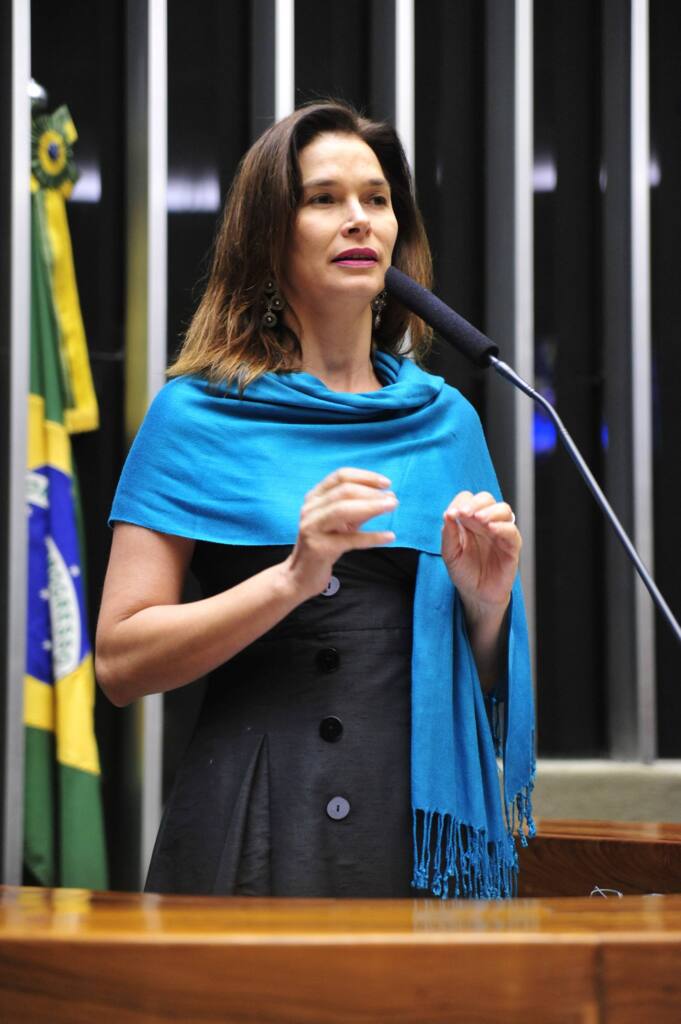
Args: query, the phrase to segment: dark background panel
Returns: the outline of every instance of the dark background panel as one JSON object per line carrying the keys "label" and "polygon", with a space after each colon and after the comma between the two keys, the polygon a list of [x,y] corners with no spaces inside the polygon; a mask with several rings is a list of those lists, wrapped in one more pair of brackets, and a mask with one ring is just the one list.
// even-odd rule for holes
{"label": "dark background panel", "polygon": [[311,0],[295,0],[295,105],[330,97],[347,101],[368,117],[380,120],[394,120],[395,89],[395,0],[348,0],[344,3],[321,4]]}
{"label": "dark background panel", "polygon": [[250,16],[250,5],[243,0],[226,4],[217,0],[203,1],[199,18],[195,6],[183,0],[169,0],[168,9],[168,355],[173,357],[199,300],[210,262],[209,257],[221,207],[239,161],[249,144]]}
{"label": "dark background panel", "polygon": [[[245,0],[226,4],[218,0],[206,0],[201,6],[201,17],[196,17],[196,6],[183,0],[169,0],[168,13],[168,358],[173,359],[201,296],[210,266],[211,248],[226,195],[239,162],[250,143],[251,93],[251,34],[258,35],[252,22],[253,6]],[[202,699],[205,683],[200,681],[164,694],[163,745],[163,795],[168,795],[182,755],[190,739]],[[195,600],[202,596],[191,574],[185,587],[184,600]]]}
{"label": "dark background panel", "polygon": [[[472,0],[451,3],[446,0],[431,0],[426,4],[415,4],[415,167],[418,199],[433,253],[436,293],[470,322],[484,328],[485,195],[484,190],[484,5]],[[464,393],[484,419],[484,375],[444,342],[436,342],[428,366]]]}
{"label": "dark background panel", "polygon": [[[601,247],[600,138],[600,2],[577,0],[569,5],[557,0],[543,0],[534,6],[535,230],[535,371],[538,388],[555,404],[594,473],[600,477],[605,456],[602,417],[602,361],[600,283]],[[536,622],[539,753],[543,755],[594,756],[606,753],[604,651],[603,525],[601,515],[545,416],[535,412],[536,528]]]}
{"label": "dark background panel", "polygon": [[[650,0],[650,21],[651,182],[652,332],[653,366],[655,568],[658,585],[677,617],[681,612],[681,562],[678,539],[679,510],[681,506],[681,459],[679,455],[679,383],[681,379],[681,307],[679,303],[679,241],[681,237],[681,203],[679,199],[681,178],[681,77],[679,73],[679,56],[681,52],[681,5],[660,0]],[[662,757],[681,757],[681,656],[678,645],[663,620],[657,617],[658,727],[659,752]]]}
{"label": "dark background panel", "polygon": [[295,0],[295,104],[299,105],[304,102],[330,97],[347,100],[362,111],[370,112],[371,26],[372,0],[346,0],[342,3],[321,4],[316,0]]}
{"label": "dark background panel", "polygon": [[[111,541],[106,519],[124,455],[122,416],[124,393],[123,366],[124,334],[124,185],[125,147],[124,5],[109,4],[104,0],[76,0],[58,10],[44,0],[33,0],[31,15],[32,76],[48,90],[48,111],[67,104],[79,135],[73,152],[82,177],[67,206],[80,299],[101,420],[99,431],[73,436],[73,450],[80,482],[87,547],[87,575],[91,640]],[[124,795],[118,783],[124,717],[97,691],[96,725],[100,751],[111,878],[113,886],[123,886],[130,870],[125,848],[117,841],[124,814]]]}

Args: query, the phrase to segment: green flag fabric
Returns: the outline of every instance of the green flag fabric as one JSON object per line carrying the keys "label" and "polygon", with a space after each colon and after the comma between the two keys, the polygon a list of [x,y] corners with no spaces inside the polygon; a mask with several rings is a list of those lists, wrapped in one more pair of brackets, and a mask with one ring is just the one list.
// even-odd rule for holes
{"label": "green flag fabric", "polygon": [[31,337],[27,475],[28,577],[27,666],[24,680],[25,784],[24,864],[26,880],[37,884],[102,889],[108,886],[98,751],[94,731],[95,684],[83,582],[84,565],[78,493],[71,453],[70,432],[97,427],[97,411],[76,287],[64,202],[77,176],[70,152],[76,133],[66,107],[33,121],[31,296]]}

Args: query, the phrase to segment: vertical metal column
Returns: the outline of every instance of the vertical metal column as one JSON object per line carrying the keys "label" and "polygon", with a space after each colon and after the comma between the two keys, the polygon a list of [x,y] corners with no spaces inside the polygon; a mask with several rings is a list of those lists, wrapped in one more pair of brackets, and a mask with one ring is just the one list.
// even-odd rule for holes
{"label": "vertical metal column", "polygon": [[[653,569],[654,549],[653,518],[653,492],[651,286],[650,182],[649,27],[649,0],[632,0],[631,23],[631,162],[631,217],[632,367],[633,481],[634,537],[637,548],[645,563]],[[639,729],[639,759],[648,762],[654,760],[657,752],[656,678],[655,667],[655,611],[649,596],[641,581],[635,576],[635,613],[637,644],[637,717]]]}
{"label": "vertical metal column", "polygon": [[[534,377],[533,141],[533,29],[531,0],[488,0],[486,11],[486,197],[487,217],[486,240],[486,332],[500,344],[502,356],[530,383]],[[488,393],[487,420],[490,445],[504,492],[514,508],[523,537],[521,569],[530,633],[533,639],[535,618],[534,463],[532,431],[532,404],[527,398],[491,374]]]}
{"label": "vertical metal column", "polygon": [[[153,396],[163,383],[167,359],[167,17],[165,0],[128,0],[127,55],[128,102],[127,115],[127,285],[126,308],[126,428],[131,441]],[[129,788],[135,814],[139,816],[139,881],[144,877],[160,820],[162,797],[162,752],[163,696],[153,694],[135,705],[131,741],[134,763]]]}
{"label": "vertical metal column", "polygon": [[[646,0],[603,0],[604,129],[604,223],[603,237],[605,414],[609,436],[606,464],[606,492],[645,561],[652,568],[653,546],[652,522],[650,320],[649,155],[648,130],[648,13]],[[615,757],[652,761],[656,752],[654,633],[653,612],[650,602],[615,540],[608,536],[606,546],[608,613],[608,691],[610,750]]]}
{"label": "vertical metal column", "polygon": [[269,125],[292,112],[295,105],[295,0],[253,0],[251,7],[251,80],[250,84],[251,122],[251,141],[255,141]]}
{"label": "vertical metal column", "polygon": [[[637,548],[646,564],[653,568],[654,547],[652,503],[652,354],[650,293],[650,118],[648,59],[649,45],[649,21],[648,0],[632,0],[632,188],[631,193],[632,215],[632,418],[634,426],[634,536]],[[639,756],[642,761],[653,761],[657,752],[656,692],[655,679],[655,614],[650,597],[639,579],[635,578],[636,629],[637,715],[639,726]]]}
{"label": "vertical metal column", "polygon": [[294,110],[295,78],[295,62],[294,29],[295,7],[294,0],[275,0],[274,77],[275,81],[274,110],[275,121],[283,118]]}
{"label": "vertical metal column", "polygon": [[30,146],[31,114],[28,88],[30,77],[30,3],[26,0],[15,0],[5,5],[3,22],[6,33],[3,43],[2,138],[6,154],[2,162],[8,173],[3,182],[3,214],[2,261],[3,279],[2,330],[9,343],[3,354],[4,391],[3,414],[7,423],[5,501],[1,542],[4,546],[0,584],[6,596],[0,639],[4,679],[2,758],[2,882],[8,885],[22,882],[24,759],[23,680],[25,669],[27,569],[27,539],[25,490],[27,435],[27,400],[29,388],[30,318]]}
{"label": "vertical metal column", "polygon": [[395,127],[400,137],[413,175],[415,156],[415,116],[414,112],[415,78],[414,0],[396,0],[395,7]]}

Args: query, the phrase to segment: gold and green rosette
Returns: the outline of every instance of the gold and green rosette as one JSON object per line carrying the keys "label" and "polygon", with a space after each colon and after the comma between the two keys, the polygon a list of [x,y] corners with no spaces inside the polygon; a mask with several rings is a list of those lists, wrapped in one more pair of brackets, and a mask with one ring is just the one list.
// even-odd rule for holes
{"label": "gold and green rosette", "polygon": [[44,256],[48,268],[59,339],[59,347],[65,403],[65,426],[70,434],[97,429],[99,422],[98,405],[93,384],[79,299],[65,202],[79,176],[73,156],[73,147],[78,135],[67,106],[62,106],[53,113],[34,116],[32,124],[31,186],[33,207]]}

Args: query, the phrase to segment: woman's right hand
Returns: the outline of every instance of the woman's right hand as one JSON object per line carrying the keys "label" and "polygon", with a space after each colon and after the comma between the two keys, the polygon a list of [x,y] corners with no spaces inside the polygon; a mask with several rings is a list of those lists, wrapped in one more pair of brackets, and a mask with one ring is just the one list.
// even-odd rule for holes
{"label": "woman's right hand", "polygon": [[390,488],[390,481],[379,473],[355,468],[342,468],[333,472],[307,493],[301,512],[299,531],[295,546],[285,564],[304,600],[320,594],[328,584],[334,564],[343,553],[350,550],[365,549],[390,543],[396,536],[390,531],[363,531],[358,528],[371,518],[394,509],[399,503]]}

